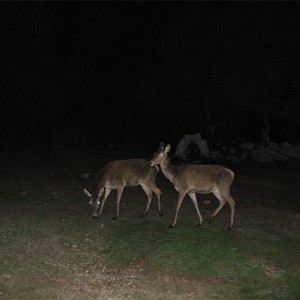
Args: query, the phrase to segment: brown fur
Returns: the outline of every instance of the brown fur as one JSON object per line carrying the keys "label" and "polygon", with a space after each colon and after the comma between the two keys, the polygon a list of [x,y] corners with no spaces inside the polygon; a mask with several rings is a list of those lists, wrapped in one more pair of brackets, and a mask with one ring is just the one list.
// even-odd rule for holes
{"label": "brown fur", "polygon": [[152,165],[159,164],[163,173],[173,184],[175,188],[179,193],[179,195],[176,207],[174,219],[170,227],[174,227],[176,224],[178,213],[183,200],[186,194],[189,195],[193,203],[199,219],[199,225],[202,225],[203,220],[199,210],[196,197],[196,193],[206,194],[207,193],[212,193],[217,197],[220,202],[220,204],[211,216],[211,222],[226,203],[229,203],[231,210],[231,214],[230,223],[228,229],[232,229],[234,221],[235,206],[235,202],[232,197],[230,191],[232,183],[234,179],[234,172],[222,166],[218,165],[181,164],[177,165],[172,164],[167,154],[170,150],[170,144],[165,147],[161,144],[158,152],[156,153],[151,161]]}
{"label": "brown fur", "polygon": [[[160,198],[161,193],[160,189],[156,186],[155,181],[157,175],[159,171],[158,167],[150,166],[150,161],[143,159],[131,159],[127,160],[121,160],[113,161],[105,165],[99,173],[95,182],[92,194],[85,191],[86,194],[91,197],[91,204],[93,209],[92,214],[93,217],[97,217],[102,214],[103,207],[106,200],[112,189],[117,189],[117,198],[116,205],[117,203],[116,213],[113,219],[117,219],[119,216],[119,204],[123,191],[126,186],[134,186],[141,185],[147,195],[148,199],[146,207],[143,213],[143,217],[147,214],[153,197],[153,191],[157,197],[159,214],[161,215]],[[102,197],[102,202],[100,207],[100,201]]]}

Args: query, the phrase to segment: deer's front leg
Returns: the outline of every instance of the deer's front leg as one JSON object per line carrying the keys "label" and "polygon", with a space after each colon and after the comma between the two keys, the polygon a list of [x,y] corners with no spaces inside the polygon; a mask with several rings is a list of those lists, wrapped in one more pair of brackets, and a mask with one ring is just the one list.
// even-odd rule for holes
{"label": "deer's front leg", "polygon": [[184,192],[179,192],[179,195],[177,203],[175,213],[175,217],[174,215],[173,221],[171,225],[169,225],[169,228],[174,228],[176,224],[178,213],[181,206],[181,205],[186,193]]}
{"label": "deer's front leg", "polygon": [[198,226],[202,226],[203,222],[203,219],[200,213],[198,206],[196,195],[195,193],[190,193],[189,195],[193,203],[195,209],[197,213],[199,219],[199,223]]}
{"label": "deer's front leg", "polygon": [[121,187],[117,188],[117,193],[116,208],[116,213],[114,217],[113,216],[113,220],[117,220],[119,217],[119,206],[121,198],[124,188],[125,187]]}
{"label": "deer's front leg", "polygon": [[102,213],[105,202],[111,191],[111,189],[107,188],[105,188],[105,190],[101,205],[99,213],[99,217]]}

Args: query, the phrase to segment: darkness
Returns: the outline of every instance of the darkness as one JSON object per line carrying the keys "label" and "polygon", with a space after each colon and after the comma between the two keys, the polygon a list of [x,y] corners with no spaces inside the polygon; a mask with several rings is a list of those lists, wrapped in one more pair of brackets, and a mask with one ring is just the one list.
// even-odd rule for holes
{"label": "darkness", "polygon": [[261,141],[261,129],[268,124],[270,140],[276,142],[299,142],[300,117],[300,66],[298,57],[300,52],[300,4],[296,2],[161,2],[136,1],[132,2],[57,2],[1,3],[1,86],[0,123],[1,129],[0,144],[1,148],[32,144],[52,146],[61,135],[79,143],[83,140],[88,144],[133,143],[156,144],[161,140],[177,143],[184,134],[199,133],[211,142],[242,137],[250,141]]}

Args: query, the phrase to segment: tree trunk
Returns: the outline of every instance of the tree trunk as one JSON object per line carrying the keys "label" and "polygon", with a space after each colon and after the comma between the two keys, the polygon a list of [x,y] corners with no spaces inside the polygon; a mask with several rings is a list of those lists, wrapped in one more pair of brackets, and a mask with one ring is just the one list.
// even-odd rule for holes
{"label": "tree trunk", "polygon": [[215,124],[212,122],[210,110],[208,97],[206,96],[204,96],[203,106],[204,114],[206,120],[207,132],[207,139],[209,142],[213,142],[215,138],[216,128]]}
{"label": "tree trunk", "polygon": [[269,133],[270,125],[271,124],[267,123],[263,125],[261,129],[261,135],[262,143],[268,145],[270,142],[270,137]]}
{"label": "tree trunk", "polygon": [[270,142],[270,121],[269,100],[268,95],[266,90],[264,113],[264,118],[263,125],[261,129],[261,135],[262,143],[268,145]]}
{"label": "tree trunk", "polygon": [[215,138],[215,134],[216,128],[214,125],[210,124],[208,124],[208,135],[207,139],[211,142],[214,142]]}

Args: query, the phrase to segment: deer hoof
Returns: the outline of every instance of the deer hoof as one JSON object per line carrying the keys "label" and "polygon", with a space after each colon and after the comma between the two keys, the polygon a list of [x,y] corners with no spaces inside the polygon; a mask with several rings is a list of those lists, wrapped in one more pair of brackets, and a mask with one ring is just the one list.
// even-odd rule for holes
{"label": "deer hoof", "polygon": [[197,227],[202,227],[203,225],[203,223],[199,223],[198,225],[197,223]]}
{"label": "deer hoof", "polygon": [[212,224],[214,220],[214,217],[211,217],[209,221],[209,224]]}
{"label": "deer hoof", "polygon": [[176,227],[174,226],[176,225],[170,225],[167,227],[172,228]]}
{"label": "deer hoof", "polygon": [[163,215],[163,213],[161,212],[159,212],[159,216],[162,217]]}
{"label": "deer hoof", "polygon": [[92,216],[92,219],[97,219],[99,217],[95,216]]}
{"label": "deer hoof", "polygon": [[227,229],[228,230],[232,230],[233,228],[234,227],[229,225]]}
{"label": "deer hoof", "polygon": [[116,220],[120,217],[115,216],[111,219],[114,220]]}

